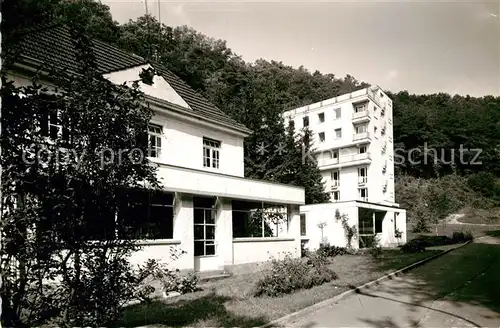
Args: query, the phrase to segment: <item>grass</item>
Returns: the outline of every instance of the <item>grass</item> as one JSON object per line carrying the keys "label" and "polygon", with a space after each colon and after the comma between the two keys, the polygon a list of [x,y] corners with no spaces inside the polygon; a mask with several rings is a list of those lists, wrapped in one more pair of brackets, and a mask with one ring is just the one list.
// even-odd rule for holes
{"label": "grass", "polygon": [[258,326],[321,301],[328,299],[354,287],[378,278],[386,274],[438,253],[441,250],[430,250],[422,253],[410,254],[405,254],[397,250],[383,250],[381,257],[376,259],[369,255],[348,255],[335,257],[331,266],[340,278],[330,283],[300,291],[281,297],[253,297],[253,288],[263,272],[253,272],[230,277],[222,280],[206,282],[200,285],[202,291],[184,295],[168,300],[133,306],[126,309],[123,320],[117,325],[131,327],[146,325],[187,326],[197,327],[216,326],[235,327],[233,326],[247,327]]}
{"label": "grass", "polygon": [[491,231],[498,230],[500,227],[492,225],[490,226],[481,226],[469,224],[460,224],[438,223],[440,224],[430,226],[430,232],[426,233],[414,233],[410,231],[407,232],[407,239],[408,241],[416,238],[421,235],[430,235],[428,236],[436,235],[436,226],[437,228],[437,235],[444,235],[450,237],[452,236],[453,232],[467,231],[471,232],[474,237],[478,237],[487,235]]}
{"label": "grass", "polygon": [[[500,270],[500,240],[498,240],[498,244],[473,243],[456,250],[411,271],[409,275],[425,283],[425,288],[419,287],[420,291],[415,290],[416,295],[431,291],[429,298],[433,299],[440,298],[454,302],[457,307],[467,304],[474,306],[480,306],[488,308],[500,314],[500,279],[498,279]],[[490,235],[500,239],[500,231],[494,233],[490,233]]]}
{"label": "grass", "polygon": [[463,212],[464,216],[458,218],[458,221],[464,223],[479,224],[496,225],[500,225],[500,213],[499,209],[495,208],[495,209],[486,210],[482,209],[471,209]]}

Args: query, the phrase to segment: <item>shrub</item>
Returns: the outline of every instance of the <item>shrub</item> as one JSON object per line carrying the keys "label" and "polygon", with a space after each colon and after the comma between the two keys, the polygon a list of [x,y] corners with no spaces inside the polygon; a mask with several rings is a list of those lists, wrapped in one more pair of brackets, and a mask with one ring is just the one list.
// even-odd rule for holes
{"label": "shrub", "polygon": [[181,275],[178,269],[174,271],[164,268],[158,271],[155,276],[159,279],[165,293],[173,292],[177,292],[181,294],[191,293],[197,291],[198,276],[193,272],[191,272],[186,275]]}
{"label": "shrub", "polygon": [[318,250],[317,251],[327,257],[334,257],[339,255],[343,255],[347,254],[347,248],[343,247],[334,246],[327,244],[322,244]]}
{"label": "shrub", "polygon": [[274,297],[290,293],[297,289],[308,288],[328,282],[337,278],[337,275],[328,266],[329,262],[326,257],[321,253],[315,252],[305,259],[297,258],[292,258],[290,254],[285,254],[284,260],[278,260],[271,257],[271,268],[257,283],[255,290],[255,296],[260,296],[265,295]]}
{"label": "shrub", "polygon": [[379,258],[382,254],[382,249],[380,245],[380,240],[379,236],[375,235],[371,241],[371,243],[369,246],[370,250],[370,254],[375,258]]}
{"label": "shrub", "polygon": [[474,240],[473,239],[473,235],[468,231],[465,232],[462,231],[458,232],[454,232],[451,239],[455,243],[461,243]]}
{"label": "shrub", "polygon": [[424,252],[425,250],[425,244],[421,240],[415,239],[408,242],[401,247],[401,250],[405,253],[413,253]]}

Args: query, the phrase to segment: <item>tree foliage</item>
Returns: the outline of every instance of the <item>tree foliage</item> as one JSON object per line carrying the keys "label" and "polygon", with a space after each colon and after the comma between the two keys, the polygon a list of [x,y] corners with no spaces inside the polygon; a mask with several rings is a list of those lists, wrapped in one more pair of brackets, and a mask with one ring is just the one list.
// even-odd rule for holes
{"label": "tree foliage", "polygon": [[44,68],[51,73],[42,80],[51,82],[54,88],[43,87],[39,76],[34,76],[32,85],[25,87],[15,86],[6,74],[9,67],[2,68],[2,135],[0,140],[2,152],[2,241],[1,262],[3,313],[2,320],[6,326],[30,325],[36,326],[50,322],[64,326],[109,325],[118,317],[123,303],[137,296],[135,289],[147,270],[135,274],[127,257],[137,248],[132,241],[116,238],[115,232],[120,225],[117,209],[126,198],[124,191],[145,186],[154,189],[158,187],[155,170],[146,160],[147,146],[139,142],[139,136],[146,130],[152,114],[138,89],[112,84],[97,73],[89,40],[80,30],[74,29],[72,33],[80,65],[78,73],[71,75],[54,67]]}

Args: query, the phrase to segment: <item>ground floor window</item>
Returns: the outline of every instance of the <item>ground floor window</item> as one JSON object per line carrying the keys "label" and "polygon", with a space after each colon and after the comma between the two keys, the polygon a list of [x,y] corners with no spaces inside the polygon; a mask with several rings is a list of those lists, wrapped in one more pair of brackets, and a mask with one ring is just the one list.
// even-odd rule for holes
{"label": "ground floor window", "polygon": [[301,236],[306,236],[307,233],[306,228],[306,214],[300,214],[300,226]]}
{"label": "ground floor window", "polygon": [[336,202],[337,201],[341,200],[340,199],[340,191],[335,191],[331,192],[331,200]]}
{"label": "ground floor window", "polygon": [[288,220],[288,215],[286,206],[273,204],[268,204],[260,202],[235,201],[232,204],[233,238],[246,237],[278,237],[286,228]]}
{"label": "ground floor window", "polygon": [[122,239],[173,239],[174,203],[174,194],[157,191],[145,190],[130,190],[123,195],[121,205],[118,211],[118,237]]}
{"label": "ground floor window", "polygon": [[193,201],[194,215],[194,255],[199,256],[216,255],[215,239],[216,219],[217,212],[216,207],[216,198],[210,198],[194,197]]}

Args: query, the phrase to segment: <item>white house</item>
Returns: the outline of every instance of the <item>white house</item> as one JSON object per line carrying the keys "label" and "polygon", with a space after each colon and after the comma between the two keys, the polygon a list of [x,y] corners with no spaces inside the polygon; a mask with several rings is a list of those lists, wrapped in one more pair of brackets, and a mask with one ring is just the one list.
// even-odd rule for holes
{"label": "white house", "polygon": [[[113,83],[130,83],[138,78],[143,68],[153,68],[156,72],[152,85],[140,83],[141,88],[155,113],[148,130],[151,147],[150,160],[158,166],[158,176],[164,192],[158,194],[150,192],[136,193],[137,204],[124,213],[128,231],[137,237],[137,242],[145,247],[131,257],[132,263],[141,263],[152,257],[169,262],[171,248],[178,248],[188,252],[172,264],[179,269],[193,269],[197,271],[221,270],[230,265],[264,261],[283,252],[288,252],[300,257],[300,221],[299,206],[304,204],[304,189],[291,186],[244,178],[244,156],[243,141],[251,132],[244,126],[231,119],[164,67],[147,62],[142,58],[94,39],[93,44],[99,71]],[[34,71],[44,65],[57,65],[70,70],[75,64],[74,49],[68,29],[63,26],[53,26],[28,34],[20,44],[20,53],[14,70],[10,72],[10,78],[20,85],[26,85]]]}
{"label": "white house", "polygon": [[[394,186],[394,158],[392,109],[392,101],[378,85],[284,112],[285,124],[293,124],[298,131],[307,126],[312,132],[315,151],[313,155],[317,159],[325,187],[325,191],[329,193],[331,203],[327,204],[301,206],[303,242],[314,249],[321,243],[321,232],[326,243],[345,246],[343,228],[332,221],[336,209],[349,216],[350,224],[358,227],[360,237],[353,243],[353,247],[364,246],[359,241],[365,236],[378,235],[383,246],[393,246],[406,241],[406,212],[395,203]],[[402,232],[401,238],[395,238],[396,229]],[[319,228],[324,221],[327,226]]]}

